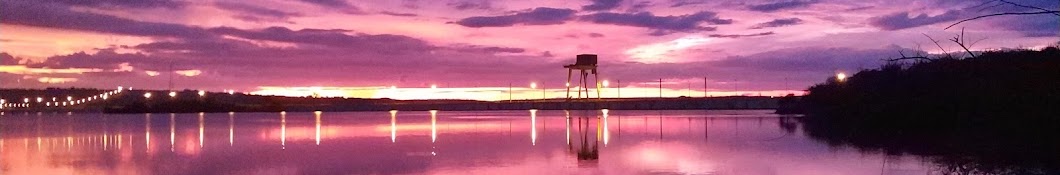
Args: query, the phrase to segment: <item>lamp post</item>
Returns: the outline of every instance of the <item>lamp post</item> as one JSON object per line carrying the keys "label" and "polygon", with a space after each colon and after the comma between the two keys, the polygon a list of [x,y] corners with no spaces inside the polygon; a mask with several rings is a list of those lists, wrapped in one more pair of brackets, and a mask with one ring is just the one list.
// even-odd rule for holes
{"label": "lamp post", "polygon": [[[537,89],[537,83],[533,82],[531,82],[530,85],[531,89]],[[541,98],[542,100],[546,98],[545,93],[545,89],[546,88],[542,87],[542,98]]]}
{"label": "lamp post", "polygon": [[604,88],[605,91],[609,86],[609,81],[607,80],[603,80],[602,83],[601,83]]}

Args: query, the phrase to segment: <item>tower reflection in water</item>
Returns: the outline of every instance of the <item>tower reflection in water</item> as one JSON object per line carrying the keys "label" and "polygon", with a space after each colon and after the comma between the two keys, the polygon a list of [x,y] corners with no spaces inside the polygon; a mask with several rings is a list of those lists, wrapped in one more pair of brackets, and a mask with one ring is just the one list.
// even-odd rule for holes
{"label": "tower reflection in water", "polygon": [[[565,111],[566,130],[568,150],[572,152],[576,156],[578,160],[591,161],[599,159],[599,144],[602,140],[606,146],[610,140],[610,133],[607,125],[608,115],[608,109],[602,109],[599,114],[603,114],[601,115],[590,114],[590,111],[580,111],[581,115],[576,116],[576,123],[572,123],[570,112],[572,111]],[[579,140],[577,150],[574,150],[570,137],[572,125],[577,127],[574,132],[579,132],[577,133]],[[589,137],[590,131],[590,125],[595,118],[595,128],[594,132],[595,138],[591,138]],[[588,141],[592,139],[592,143]]]}

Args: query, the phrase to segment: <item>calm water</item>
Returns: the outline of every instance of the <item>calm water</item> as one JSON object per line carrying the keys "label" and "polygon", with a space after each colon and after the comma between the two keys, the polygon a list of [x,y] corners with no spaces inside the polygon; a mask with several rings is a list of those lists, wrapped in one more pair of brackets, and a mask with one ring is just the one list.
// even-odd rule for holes
{"label": "calm water", "polygon": [[128,114],[5,113],[0,119],[0,162],[3,174],[482,174],[815,174],[929,174],[933,168],[915,157],[899,157],[860,152],[847,148],[834,148],[804,136],[798,121],[793,118],[775,115],[768,111],[611,111],[435,111],[362,112],[284,113]]}

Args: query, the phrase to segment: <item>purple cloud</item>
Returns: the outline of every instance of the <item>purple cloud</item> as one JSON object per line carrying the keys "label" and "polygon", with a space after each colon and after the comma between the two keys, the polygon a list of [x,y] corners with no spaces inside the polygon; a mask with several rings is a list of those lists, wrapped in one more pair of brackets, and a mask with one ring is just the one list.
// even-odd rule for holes
{"label": "purple cloud", "polygon": [[573,18],[575,11],[570,9],[562,9],[543,7],[539,7],[532,10],[520,12],[508,15],[496,16],[484,16],[464,18],[454,23],[467,27],[472,27],[476,28],[483,27],[506,27],[518,24],[527,25],[548,25],[561,24]]}
{"label": "purple cloud", "polygon": [[582,10],[587,11],[604,11],[614,9],[618,7],[622,1],[623,0],[591,0],[592,2],[593,3],[585,6],[582,6]]}
{"label": "purple cloud", "polygon": [[300,1],[317,5],[328,7],[350,7],[351,5],[344,0],[298,0]]}
{"label": "purple cloud", "polygon": [[786,18],[782,19],[777,19],[767,22],[757,24],[749,28],[752,29],[758,29],[776,27],[786,26],[791,25],[795,25],[803,23],[803,20],[802,20],[798,18]]}
{"label": "purple cloud", "polygon": [[413,13],[404,13],[388,11],[383,11],[379,13],[382,14],[392,16],[409,17],[415,17],[420,15]]}
{"label": "purple cloud", "polygon": [[804,7],[817,3],[817,1],[813,0],[808,0],[804,1],[802,0],[793,0],[791,1],[787,1],[771,3],[753,5],[749,5],[748,8],[749,10],[763,12],[772,12],[786,9]]}
{"label": "purple cloud", "polygon": [[235,12],[237,13],[236,18],[249,20],[252,21],[258,21],[262,18],[268,19],[272,19],[278,21],[286,21],[288,18],[302,16],[300,13],[288,12],[247,4],[225,1],[221,2],[215,2],[215,6],[219,8]]}
{"label": "purple cloud", "polygon": [[886,30],[896,30],[921,26],[956,20],[960,17],[960,12],[955,10],[950,10],[943,14],[932,16],[925,14],[921,14],[911,18],[909,12],[901,12],[875,17],[869,19],[869,24],[878,28]]}
{"label": "purple cloud", "polygon": [[350,4],[344,0],[299,0],[299,1],[324,7],[329,8],[333,8],[348,14],[364,14],[364,12],[358,7],[354,5]]}
{"label": "purple cloud", "polygon": [[1058,26],[1060,26],[1060,20],[1057,20],[1057,16],[1048,15],[1041,15],[1037,16],[1027,16],[1023,17],[1013,16],[998,19],[993,25],[1019,32],[1028,37],[1055,37],[1060,36],[1060,30],[1058,30]]}
{"label": "purple cloud", "polygon": [[488,54],[505,53],[521,53],[525,52],[525,49],[521,48],[502,47],[490,46],[471,45],[467,46],[459,46],[451,47],[455,50],[462,52],[486,53]]}
{"label": "purple cloud", "polygon": [[673,2],[673,4],[669,7],[678,7],[691,5],[695,5],[706,4],[707,2],[707,0],[672,0]]}
{"label": "purple cloud", "polygon": [[450,2],[446,4],[446,5],[458,10],[470,10],[474,9],[481,10],[488,10],[495,9],[492,4],[490,0],[462,0],[460,1]]}
{"label": "purple cloud", "polygon": [[614,13],[606,12],[587,15],[580,17],[581,20],[600,24],[608,24],[625,26],[642,27],[656,30],[652,33],[656,35],[663,35],[675,32],[712,31],[716,28],[710,27],[701,26],[701,24],[732,24],[732,19],[720,19],[715,12],[702,11],[693,14],[674,16],[656,16],[649,12],[629,13]]}
{"label": "purple cloud", "polygon": [[181,8],[187,5],[187,2],[172,0],[41,0],[44,2],[52,2],[75,6],[112,9],[125,8],[168,8],[170,9]]}
{"label": "purple cloud", "polygon": [[296,31],[291,30],[284,27],[271,27],[259,30],[245,30],[228,27],[220,27],[209,30],[219,34],[237,36],[237,37],[258,40],[264,40],[316,45],[334,47],[346,47],[370,45],[377,45],[377,47],[382,47],[391,48],[387,51],[400,52],[421,52],[431,47],[424,41],[406,36],[400,35],[391,35],[387,34],[373,35],[366,34],[352,35],[345,34],[346,30],[303,29]]}
{"label": "purple cloud", "polygon": [[708,35],[709,37],[724,38],[738,38],[749,37],[764,36],[776,34],[773,32],[761,32],[763,33],[745,34],[714,34]]}
{"label": "purple cloud", "polygon": [[212,35],[200,28],[176,24],[148,22],[137,21],[118,17],[85,12],[72,11],[67,7],[59,4],[47,3],[40,3],[16,1],[0,1],[0,23],[53,28],[78,30],[141,36],[192,38],[210,37]]}

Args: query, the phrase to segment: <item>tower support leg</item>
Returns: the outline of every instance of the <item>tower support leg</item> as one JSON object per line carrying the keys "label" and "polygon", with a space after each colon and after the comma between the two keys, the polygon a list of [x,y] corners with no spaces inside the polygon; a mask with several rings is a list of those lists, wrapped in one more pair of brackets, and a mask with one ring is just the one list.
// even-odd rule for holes
{"label": "tower support leg", "polygon": [[599,79],[599,74],[596,69],[593,69],[594,77],[595,75],[594,80],[596,83],[597,97],[598,99],[602,99],[601,92],[601,83]]}

